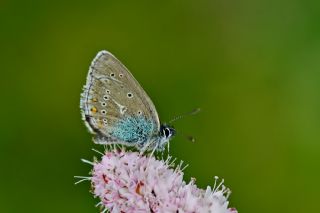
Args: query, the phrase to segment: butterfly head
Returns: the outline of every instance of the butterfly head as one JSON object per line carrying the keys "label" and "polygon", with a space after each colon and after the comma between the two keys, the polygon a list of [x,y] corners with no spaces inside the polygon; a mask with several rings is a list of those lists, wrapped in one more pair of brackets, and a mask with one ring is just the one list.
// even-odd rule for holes
{"label": "butterfly head", "polygon": [[165,124],[162,124],[160,127],[159,135],[160,139],[160,147],[164,147],[169,140],[174,136],[175,136],[176,132],[176,131],[173,127],[173,126]]}

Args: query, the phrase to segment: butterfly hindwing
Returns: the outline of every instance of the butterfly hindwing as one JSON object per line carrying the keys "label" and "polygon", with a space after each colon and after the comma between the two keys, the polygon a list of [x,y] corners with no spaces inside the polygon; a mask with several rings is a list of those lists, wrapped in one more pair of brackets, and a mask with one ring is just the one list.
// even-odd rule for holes
{"label": "butterfly hindwing", "polygon": [[81,103],[82,115],[89,130],[96,135],[96,140],[99,140],[99,143],[140,143],[146,141],[153,134],[158,133],[160,126],[159,118],[154,105],[149,97],[125,66],[116,58],[110,53],[106,51],[100,51],[93,61],[90,67],[85,87],[81,99]]}

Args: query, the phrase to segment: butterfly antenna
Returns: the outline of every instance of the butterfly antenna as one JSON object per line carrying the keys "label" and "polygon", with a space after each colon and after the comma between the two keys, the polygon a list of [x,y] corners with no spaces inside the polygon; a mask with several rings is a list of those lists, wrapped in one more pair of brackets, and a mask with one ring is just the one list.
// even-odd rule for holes
{"label": "butterfly antenna", "polygon": [[176,131],[177,135],[181,135],[182,136],[187,140],[193,143],[196,141],[195,137],[194,137],[190,135],[185,134],[179,131],[180,132]]}
{"label": "butterfly antenna", "polygon": [[175,117],[167,123],[170,123],[168,124],[175,122],[175,121],[185,117],[187,116],[194,115],[200,112],[202,110],[199,108],[197,108],[193,110],[184,114],[180,115],[179,115]]}

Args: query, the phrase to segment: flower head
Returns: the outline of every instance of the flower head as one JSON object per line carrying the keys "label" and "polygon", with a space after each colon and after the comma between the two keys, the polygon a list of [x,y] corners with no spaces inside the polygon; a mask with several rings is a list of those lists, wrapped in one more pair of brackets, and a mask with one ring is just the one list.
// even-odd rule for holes
{"label": "flower head", "polygon": [[200,189],[195,185],[195,181],[193,178],[189,183],[183,182],[183,173],[181,168],[181,164],[174,169],[170,164],[171,156],[166,160],[157,160],[153,157],[143,156],[136,152],[131,152],[111,150],[106,152],[103,156],[101,161],[93,163],[93,168],[91,180],[93,188],[93,194],[100,199],[99,205],[106,211],[115,212],[138,213],[150,212],[169,213],[193,213],[197,212],[236,213],[236,210],[228,208],[228,203],[227,199],[230,192],[223,184],[223,180],[218,183],[218,178],[216,178],[214,188],[208,186],[206,190]]}

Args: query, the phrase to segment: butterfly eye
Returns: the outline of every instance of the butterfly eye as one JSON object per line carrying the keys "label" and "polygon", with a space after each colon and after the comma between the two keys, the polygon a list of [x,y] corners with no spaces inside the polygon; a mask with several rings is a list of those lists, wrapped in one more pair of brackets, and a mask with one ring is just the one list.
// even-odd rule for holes
{"label": "butterfly eye", "polygon": [[164,130],[164,134],[166,137],[167,139],[171,134],[171,132],[169,128],[165,128]]}

